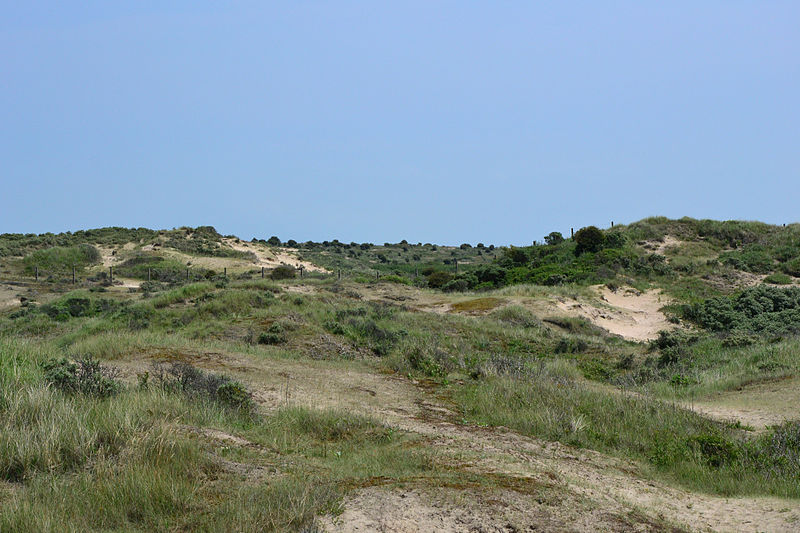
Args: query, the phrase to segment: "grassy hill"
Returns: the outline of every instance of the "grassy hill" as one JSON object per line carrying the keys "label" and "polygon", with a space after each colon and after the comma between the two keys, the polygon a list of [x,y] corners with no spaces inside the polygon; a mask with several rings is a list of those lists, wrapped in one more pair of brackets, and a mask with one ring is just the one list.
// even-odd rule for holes
{"label": "grassy hill", "polygon": [[[583,228],[571,239],[553,233],[533,246],[304,243],[225,237],[209,227],[162,230],[111,228],[53,235],[0,235],[0,527],[0,531],[336,531],[381,509],[383,524],[402,523],[408,516],[485,527],[584,529],[583,515],[596,517],[592,527],[617,531],[679,531],[713,515],[712,529],[736,529],[757,514],[768,529],[791,530],[800,518],[800,423],[795,411],[800,370],[800,298],[796,284],[800,226],[653,218],[609,229]],[[740,395],[756,408],[741,409]],[[389,506],[395,496],[409,505]]]}

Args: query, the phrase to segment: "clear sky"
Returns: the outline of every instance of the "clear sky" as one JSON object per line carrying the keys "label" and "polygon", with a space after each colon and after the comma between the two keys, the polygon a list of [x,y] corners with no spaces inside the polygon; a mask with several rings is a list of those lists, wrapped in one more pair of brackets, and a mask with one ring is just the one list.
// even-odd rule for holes
{"label": "clear sky", "polygon": [[354,241],[525,244],[554,230],[632,221],[652,215],[790,222],[800,218],[800,1],[545,2],[461,1],[108,2],[0,2],[0,232],[54,232],[115,225],[160,228],[208,224],[241,237]]}

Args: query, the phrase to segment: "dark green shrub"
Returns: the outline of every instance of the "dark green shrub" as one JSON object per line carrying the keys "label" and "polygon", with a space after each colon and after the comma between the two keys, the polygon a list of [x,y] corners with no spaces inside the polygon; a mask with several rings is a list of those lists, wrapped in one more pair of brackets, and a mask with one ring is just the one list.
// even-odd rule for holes
{"label": "dark green shrub", "polygon": [[704,461],[712,467],[719,468],[727,464],[733,463],[739,457],[739,450],[736,444],[719,435],[701,435],[689,438],[688,445],[692,451]]}
{"label": "dark green shrub", "polygon": [[560,232],[556,232],[554,231],[544,237],[544,239],[547,245],[556,245],[561,244],[565,240]]}
{"label": "dark green shrub", "polygon": [[783,264],[781,268],[787,274],[796,278],[800,277],[800,257],[795,258]]}
{"label": "dark green shrub", "polygon": [[587,252],[596,252],[602,249],[605,241],[605,236],[601,230],[594,226],[588,226],[577,231],[574,235],[574,240],[577,244],[575,251],[576,256]]}
{"label": "dark green shrub", "polygon": [[66,393],[78,393],[102,398],[106,398],[114,395],[120,390],[120,384],[115,380],[116,372],[111,369],[104,367],[90,356],[73,361],[63,358],[49,360],[43,364],[45,380],[54,387]]}
{"label": "dark green shrub", "polygon": [[280,246],[281,244],[281,240],[276,236],[272,236],[267,240],[267,244],[274,246]]}
{"label": "dark green shrub", "polygon": [[285,343],[287,340],[285,336],[279,333],[269,332],[263,332],[259,335],[258,342],[259,344],[270,345],[276,345]]}
{"label": "dark green shrub", "polygon": [[40,274],[50,274],[62,275],[71,272],[73,266],[81,270],[87,266],[99,263],[101,259],[101,254],[95,247],[88,244],[65,247],[59,246],[36,251],[26,256],[23,260],[27,274],[32,274],[38,266]]}
{"label": "dark green shrub", "polygon": [[405,355],[409,363],[412,368],[430,377],[442,377],[446,375],[446,371],[440,363],[433,357],[419,347],[415,347]]}
{"label": "dark green shrub", "polygon": [[254,408],[254,404],[251,393],[247,390],[245,386],[236,381],[229,381],[217,387],[216,395],[216,399],[225,406],[240,410],[250,411]]}
{"label": "dark green shrub", "polygon": [[585,352],[589,348],[589,344],[582,339],[570,338],[564,337],[559,340],[554,349],[555,353],[559,354],[563,354],[567,353],[572,354]]}
{"label": "dark green shrub", "polygon": [[444,292],[463,292],[469,290],[470,286],[469,282],[464,279],[454,279],[444,284],[441,288]]}
{"label": "dark green shrub", "polygon": [[295,278],[296,274],[296,270],[294,267],[287,265],[280,265],[272,270],[270,275],[273,280],[291,279]]}
{"label": "dark green shrub", "polygon": [[439,289],[454,278],[454,275],[451,273],[443,271],[435,271],[426,276],[428,286],[432,288]]}
{"label": "dark green shrub", "polygon": [[157,363],[153,365],[153,374],[158,385],[167,391],[185,394],[191,398],[204,398],[218,402],[224,406],[249,411],[253,409],[255,405],[251,395],[243,385],[227,376],[204,372],[187,363],[175,362],[169,364]]}
{"label": "dark green shrub", "polygon": [[781,273],[774,273],[765,277],[763,281],[766,283],[778,285],[786,285],[792,283],[792,279],[789,275]]}
{"label": "dark green shrub", "polygon": [[722,340],[722,346],[727,347],[733,347],[735,348],[748,346],[754,344],[758,338],[754,336],[741,331],[733,331]]}
{"label": "dark green shrub", "polygon": [[521,248],[512,246],[503,250],[503,257],[500,261],[510,266],[518,266],[526,264],[529,260],[528,254]]}

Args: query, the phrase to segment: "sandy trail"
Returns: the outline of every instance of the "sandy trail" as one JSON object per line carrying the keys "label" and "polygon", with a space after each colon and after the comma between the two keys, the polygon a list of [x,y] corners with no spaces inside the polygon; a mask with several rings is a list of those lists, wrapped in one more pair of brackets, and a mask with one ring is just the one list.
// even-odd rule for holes
{"label": "sandy trail", "polygon": [[[301,405],[317,408],[335,408],[371,416],[391,425],[420,436],[448,456],[457,457],[464,468],[485,475],[502,475],[544,486],[556,484],[560,498],[548,502],[516,490],[481,504],[481,495],[465,490],[449,491],[436,488],[431,492],[420,486],[370,487],[356,492],[345,501],[345,514],[337,520],[328,519],[329,531],[425,531],[502,531],[562,530],[567,531],[661,531],[655,520],[659,518],[695,531],[797,531],[800,518],[800,501],[775,498],[728,498],[694,493],[645,478],[638,463],[523,436],[508,430],[481,428],[453,423],[454,415],[419,384],[393,375],[382,374],[350,362],[275,359],[232,353],[209,352],[181,355],[181,359],[210,370],[225,370],[248,384],[262,408],[270,410],[286,405]],[[128,377],[146,366],[147,358],[116,363]],[[634,526],[620,519],[634,510],[644,513]]]}

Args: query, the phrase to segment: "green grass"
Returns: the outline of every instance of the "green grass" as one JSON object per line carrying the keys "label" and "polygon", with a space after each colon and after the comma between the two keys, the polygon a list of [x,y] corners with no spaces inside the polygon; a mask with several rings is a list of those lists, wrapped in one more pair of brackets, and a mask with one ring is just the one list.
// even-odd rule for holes
{"label": "green grass", "polygon": [[33,275],[38,267],[39,276],[62,276],[72,272],[73,266],[80,274],[87,267],[100,262],[101,256],[97,249],[88,244],[66,247],[54,247],[35,251],[25,256],[23,260],[25,271],[29,275]]}
{"label": "green grass", "polygon": [[795,481],[800,473],[800,440],[790,440],[790,446],[771,447],[771,436],[751,443],[720,423],[713,422],[689,410],[674,407],[661,401],[590,388],[556,373],[541,375],[535,379],[491,378],[456,389],[453,394],[466,422],[507,427],[524,434],[639,460],[649,465],[654,475],[679,483],[691,489],[727,495],[764,494],[795,498],[800,497],[800,485]]}
{"label": "green grass", "polygon": [[[102,400],[81,395],[65,395],[44,384],[39,362],[59,352],[51,344],[1,337],[0,342],[0,479],[16,484],[0,509],[0,531],[144,531],[181,529],[205,531],[293,531],[310,525],[319,513],[334,511],[345,491],[377,476],[405,479],[435,470],[434,455],[400,432],[363,417],[332,411],[315,411],[291,406],[269,416],[241,414],[198,397],[190,397],[153,387],[142,389],[130,386],[114,397]],[[186,428],[215,428],[249,440],[250,446],[229,445],[221,447]],[[240,461],[246,471],[282,464],[280,472],[246,483],[239,471],[225,467],[230,460]]]}

